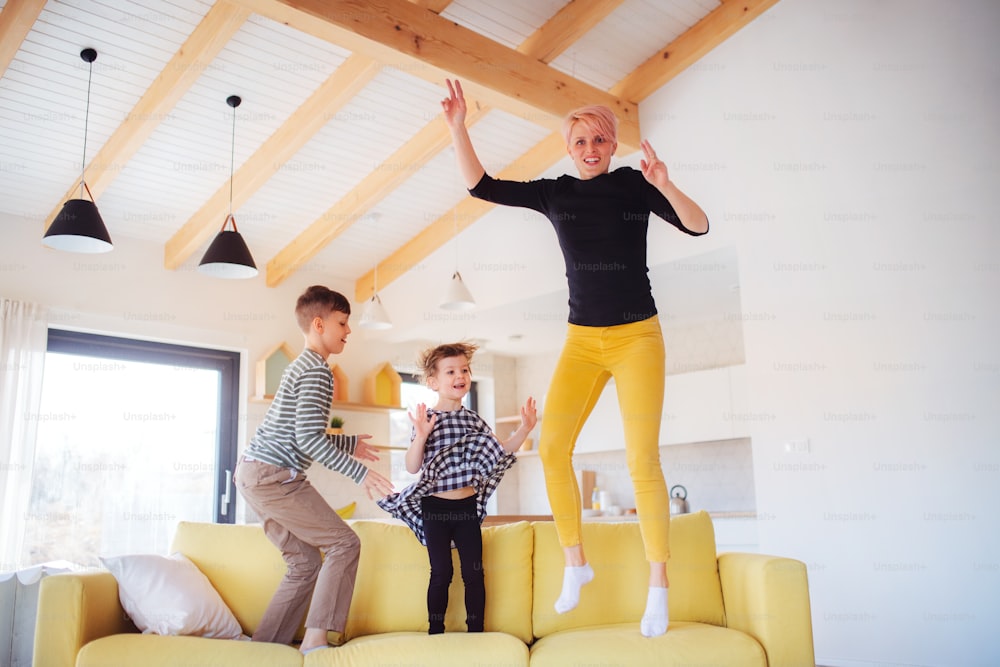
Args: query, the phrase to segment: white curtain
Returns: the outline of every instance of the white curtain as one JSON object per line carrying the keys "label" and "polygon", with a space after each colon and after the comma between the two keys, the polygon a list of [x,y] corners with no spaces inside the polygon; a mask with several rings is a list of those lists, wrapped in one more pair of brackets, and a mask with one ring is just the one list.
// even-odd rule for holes
{"label": "white curtain", "polygon": [[47,312],[44,307],[0,297],[0,571],[18,570],[22,565],[24,530],[29,504],[37,425],[39,418],[44,363],[47,345]]}

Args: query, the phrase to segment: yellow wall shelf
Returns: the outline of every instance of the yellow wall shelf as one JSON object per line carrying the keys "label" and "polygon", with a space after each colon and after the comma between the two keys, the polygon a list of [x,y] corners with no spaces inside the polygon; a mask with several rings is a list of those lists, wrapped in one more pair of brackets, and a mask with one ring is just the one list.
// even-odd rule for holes
{"label": "yellow wall shelf", "polygon": [[330,367],[334,378],[334,387],[333,402],[347,402],[349,399],[349,380],[347,375],[338,365],[335,364]]}
{"label": "yellow wall shelf", "polygon": [[256,399],[273,399],[279,385],[281,377],[285,369],[296,357],[295,353],[290,346],[283,342],[271,348],[256,364]]}
{"label": "yellow wall shelf", "polygon": [[389,362],[385,362],[379,366],[366,378],[364,390],[364,403],[398,408],[401,404],[401,388],[402,379]]}

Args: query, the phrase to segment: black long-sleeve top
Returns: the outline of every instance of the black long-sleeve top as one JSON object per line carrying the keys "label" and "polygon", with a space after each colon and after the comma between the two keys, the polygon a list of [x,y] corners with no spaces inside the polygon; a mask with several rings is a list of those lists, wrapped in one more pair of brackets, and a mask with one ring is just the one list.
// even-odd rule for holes
{"label": "black long-sleeve top", "polygon": [[569,323],[598,327],[611,326],[648,319],[657,313],[648,277],[647,256],[647,227],[651,212],[689,235],[702,235],[684,227],[670,202],[634,168],[622,167],[585,181],[568,175],[553,179],[539,179],[527,182],[499,180],[486,174],[469,192],[472,196],[498,204],[529,208],[544,214],[554,227],[564,258],[569,294]]}

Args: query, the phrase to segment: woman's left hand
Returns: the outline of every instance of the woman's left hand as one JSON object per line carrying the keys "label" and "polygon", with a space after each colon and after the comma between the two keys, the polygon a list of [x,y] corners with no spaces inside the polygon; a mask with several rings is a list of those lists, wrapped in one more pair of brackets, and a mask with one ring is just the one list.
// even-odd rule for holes
{"label": "woman's left hand", "polygon": [[645,158],[640,161],[642,173],[648,182],[661,190],[669,184],[669,177],[667,167],[663,161],[659,159],[648,140],[642,140],[641,146]]}

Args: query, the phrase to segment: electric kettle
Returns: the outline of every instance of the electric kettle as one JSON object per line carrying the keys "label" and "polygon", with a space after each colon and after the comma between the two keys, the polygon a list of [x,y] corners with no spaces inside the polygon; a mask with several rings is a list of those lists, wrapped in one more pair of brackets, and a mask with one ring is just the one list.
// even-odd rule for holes
{"label": "electric kettle", "polygon": [[687,500],[687,492],[685,487],[681,485],[676,485],[670,488],[670,515],[684,514],[689,513],[689,506]]}

